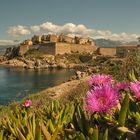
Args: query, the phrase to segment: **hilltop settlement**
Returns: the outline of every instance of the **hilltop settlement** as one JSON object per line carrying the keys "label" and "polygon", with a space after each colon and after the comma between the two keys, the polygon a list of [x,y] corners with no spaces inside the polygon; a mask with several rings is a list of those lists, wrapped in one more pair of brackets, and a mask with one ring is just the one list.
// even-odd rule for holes
{"label": "hilltop settlement", "polygon": [[25,40],[22,42],[17,46],[12,47],[8,48],[7,49],[5,53],[0,59],[0,64],[3,65],[13,66],[20,67],[37,69],[40,68],[72,68],[82,63],[86,63],[86,61],[92,61],[98,60],[103,57],[120,58],[125,58],[129,52],[139,49],[138,45],[134,46],[130,45],[121,46],[107,47],[103,47],[97,46],[95,42],[92,38],[88,37],[72,37],[65,35],[63,33],[59,35],[54,34],[42,35],[35,35],[30,39]]}

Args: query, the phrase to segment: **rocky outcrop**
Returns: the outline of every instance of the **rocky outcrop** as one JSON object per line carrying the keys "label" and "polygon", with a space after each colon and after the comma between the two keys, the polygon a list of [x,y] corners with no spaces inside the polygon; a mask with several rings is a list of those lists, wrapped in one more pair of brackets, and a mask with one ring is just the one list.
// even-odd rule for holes
{"label": "rocky outcrop", "polygon": [[15,46],[14,47],[10,47],[6,49],[4,56],[5,57],[8,59],[11,59],[17,56],[18,56],[19,48]]}
{"label": "rocky outcrop", "polygon": [[17,56],[22,56],[28,52],[29,50],[29,46],[27,45],[20,45],[19,47],[18,45],[17,51],[18,49],[17,54]]}
{"label": "rocky outcrop", "polygon": [[76,71],[76,79],[80,79],[85,77],[88,76],[88,73],[80,71]]}
{"label": "rocky outcrop", "polygon": [[2,56],[0,56],[0,63],[3,63],[1,62],[6,61],[6,57]]}
{"label": "rocky outcrop", "polygon": [[63,63],[64,62],[59,62],[58,64],[57,62],[57,67],[60,68],[68,68],[67,64]]}
{"label": "rocky outcrop", "polygon": [[[50,34],[48,35],[43,35],[41,36],[35,35],[30,39],[24,41],[18,46],[11,47],[7,49],[4,55],[5,59],[7,60],[0,60],[1,64],[5,64],[11,66],[21,66],[27,68],[53,68],[57,68],[55,67],[62,68],[71,68],[75,67],[75,64],[80,61],[80,62],[85,63],[90,59],[93,59],[89,57],[81,57],[81,60],[73,61],[73,57],[71,61],[71,59],[66,57],[65,54],[70,54],[77,53],[81,54],[88,53],[92,53],[96,50],[96,46],[92,46],[92,42],[93,40],[89,38],[75,37],[75,38],[67,36],[68,35],[61,34],[58,36],[54,34]],[[54,58],[58,55],[63,55],[67,58],[56,59]]]}
{"label": "rocky outcrop", "polygon": [[64,57],[60,59],[56,59],[55,56],[51,55],[47,55],[41,58],[35,58],[19,57],[11,59],[4,59],[5,57],[0,59],[0,64],[3,65],[18,67],[22,67],[28,69],[39,69],[54,68],[73,68],[75,64],[70,65],[72,64]]}
{"label": "rocky outcrop", "polygon": [[6,65],[16,67],[25,67],[26,65],[24,62],[17,59],[10,59],[12,60],[8,60],[1,63],[2,65]]}

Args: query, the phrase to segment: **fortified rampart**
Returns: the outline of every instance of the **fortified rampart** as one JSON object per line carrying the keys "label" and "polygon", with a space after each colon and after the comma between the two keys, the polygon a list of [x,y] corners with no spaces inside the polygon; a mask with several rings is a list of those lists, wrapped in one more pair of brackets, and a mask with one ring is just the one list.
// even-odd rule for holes
{"label": "fortified rampart", "polygon": [[55,42],[49,42],[47,43],[43,43],[39,45],[38,50],[47,54],[54,55],[55,55],[56,47],[55,48],[56,44]]}
{"label": "fortified rampart", "polygon": [[126,57],[128,53],[134,51],[138,51],[139,47],[140,46],[134,45],[124,45],[126,46],[122,45],[124,46],[110,47],[99,47],[97,50],[97,54],[107,56],[113,56],[122,57]]}
{"label": "fortified rampart", "polygon": [[88,37],[87,38],[83,37],[74,37],[74,38],[67,36],[63,34],[61,34],[58,36],[54,34],[49,34],[47,35],[34,35],[31,39],[25,40],[17,47],[17,53],[20,57],[21,56],[25,54],[30,50],[36,49],[37,50],[44,52],[44,53],[54,55],[68,53],[76,52],[83,53],[91,53],[97,50],[94,40]]}
{"label": "fortified rampart", "polygon": [[71,52],[75,52],[84,53],[94,53],[92,52],[96,51],[97,47],[95,46],[87,45],[73,44],[69,47],[71,48]]}
{"label": "fortified rampart", "polygon": [[100,47],[97,49],[97,53],[101,55],[108,56],[115,56],[117,51],[116,47]]}
{"label": "fortified rampart", "polygon": [[62,43],[56,43],[56,48],[55,55],[60,54],[71,53],[71,47],[70,46],[74,44]]}
{"label": "fortified rampart", "polygon": [[47,43],[41,44],[38,49],[40,51],[44,52],[48,54],[55,55],[60,54],[71,53],[75,52],[82,53],[91,53],[95,51],[96,51],[96,46],[84,45],[74,44],[62,43],[56,42],[58,43],[54,42],[49,42]]}

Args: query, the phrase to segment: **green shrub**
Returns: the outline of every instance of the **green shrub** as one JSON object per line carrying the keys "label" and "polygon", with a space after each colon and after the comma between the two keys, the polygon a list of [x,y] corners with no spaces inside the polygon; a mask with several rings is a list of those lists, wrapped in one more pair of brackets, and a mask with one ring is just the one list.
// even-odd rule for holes
{"label": "green shrub", "polygon": [[90,54],[81,54],[79,57],[80,61],[83,63],[87,63],[92,60],[92,55]]}
{"label": "green shrub", "polygon": [[46,54],[36,49],[32,49],[34,50],[29,50],[25,55],[25,57],[30,58],[42,58],[45,54],[46,56]]}

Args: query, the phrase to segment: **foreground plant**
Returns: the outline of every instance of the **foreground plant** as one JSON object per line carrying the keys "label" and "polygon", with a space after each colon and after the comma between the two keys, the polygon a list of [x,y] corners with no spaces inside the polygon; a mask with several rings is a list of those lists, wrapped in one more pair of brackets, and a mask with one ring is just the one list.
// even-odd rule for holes
{"label": "foreground plant", "polygon": [[129,84],[125,82],[120,82],[115,85],[118,90],[124,90],[129,88]]}
{"label": "foreground plant", "polygon": [[133,81],[135,82],[131,82],[130,85],[130,89],[134,92],[135,96],[139,101],[140,99],[140,82],[138,81]]}
{"label": "foreground plant", "polygon": [[89,90],[84,98],[84,101],[78,100],[66,104],[62,104],[58,101],[53,101],[51,105],[47,106],[47,108],[41,112],[37,111],[35,112],[32,110],[33,106],[31,99],[26,100],[18,107],[10,113],[0,120],[0,139],[5,140],[11,139],[14,140],[50,140],[86,140],[96,140],[101,139],[105,140],[110,139],[115,139],[124,140],[126,139],[131,140],[139,139],[140,135],[140,105],[139,96],[140,82],[136,81],[131,82],[129,87],[129,83],[114,81],[111,75],[93,75],[90,80],[89,85]]}
{"label": "foreground plant", "polygon": [[120,98],[118,91],[113,87],[107,84],[108,85],[98,86],[100,87],[95,87],[89,91],[88,91],[87,95],[85,99],[85,106],[86,110],[90,111],[91,112],[102,112],[111,113],[111,109],[112,109],[117,106],[117,105],[119,101],[119,96]]}
{"label": "foreground plant", "polygon": [[30,99],[28,99],[23,102],[23,106],[27,108],[31,106],[32,102]]}
{"label": "foreground plant", "polygon": [[[135,134],[136,133],[134,128],[127,128],[131,124],[126,124],[126,121],[136,119],[138,124],[139,124],[140,121],[138,121],[139,116],[138,112],[136,116],[134,112],[133,114],[133,111],[135,112],[139,110],[140,108],[140,104],[135,102],[135,98],[133,98],[130,93],[131,92],[130,90],[131,89],[135,94],[135,96],[138,100],[139,99],[140,83],[139,85],[140,82],[131,82],[130,84],[130,89],[129,89],[129,83],[123,82],[119,82],[119,83],[113,80],[113,78],[109,75],[93,75],[91,79],[89,81],[89,86],[90,88],[85,98],[85,104],[84,106],[86,110],[87,111],[92,114],[96,114],[96,121],[98,125],[100,125],[105,128],[108,127],[113,127],[110,129],[114,130],[111,133],[109,129],[109,131],[111,135],[115,135],[112,133],[116,132],[115,137],[119,139],[120,139],[124,138],[125,134],[129,133],[133,134],[133,138]],[[134,108],[132,111],[131,108],[129,110],[129,106],[133,106],[134,104]],[[110,125],[108,124],[112,124],[112,126]],[[130,130],[133,129],[133,131]],[[131,98],[131,103],[130,101]]]}
{"label": "foreground plant", "polygon": [[92,75],[89,81],[88,82],[88,83],[90,87],[95,86],[100,86],[104,84],[111,84],[109,83],[113,82],[113,77],[110,75],[98,74],[96,75]]}

